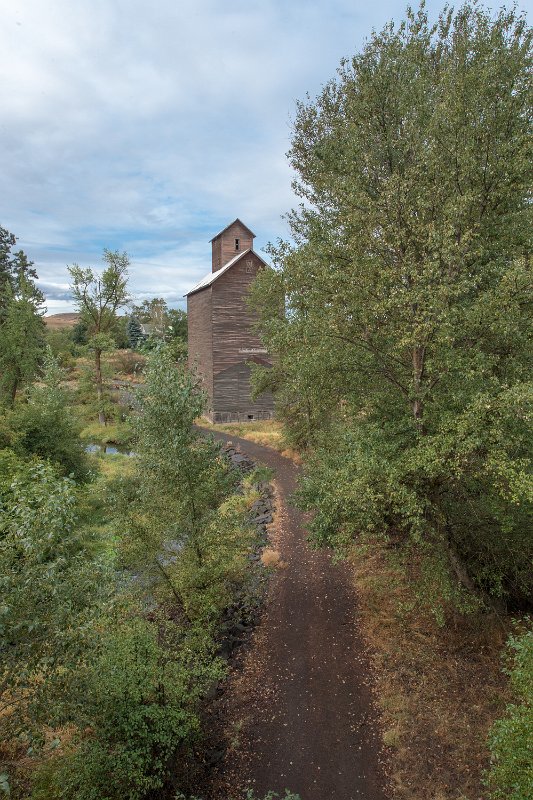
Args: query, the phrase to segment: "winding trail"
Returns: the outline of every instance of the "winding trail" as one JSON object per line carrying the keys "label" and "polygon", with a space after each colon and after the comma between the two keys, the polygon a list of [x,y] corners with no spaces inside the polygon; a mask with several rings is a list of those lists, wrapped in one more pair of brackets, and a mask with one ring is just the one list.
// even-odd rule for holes
{"label": "winding trail", "polygon": [[306,542],[305,517],[289,502],[300,470],[292,461],[273,450],[239,438],[216,433],[216,439],[231,441],[254,460],[274,469],[278,505],[274,546],[280,552],[284,566],[276,570],[269,587],[265,611],[246,654],[243,669],[229,689],[236,743],[220,766],[221,782],[217,800],[227,800],[236,784],[253,789],[259,799],[270,789],[283,794],[286,788],[300,795],[302,800],[386,800],[384,773],[382,769],[379,738],[371,701],[368,666],[357,627],[357,605],[349,568],[346,564],[333,564],[328,552],[312,550]]}

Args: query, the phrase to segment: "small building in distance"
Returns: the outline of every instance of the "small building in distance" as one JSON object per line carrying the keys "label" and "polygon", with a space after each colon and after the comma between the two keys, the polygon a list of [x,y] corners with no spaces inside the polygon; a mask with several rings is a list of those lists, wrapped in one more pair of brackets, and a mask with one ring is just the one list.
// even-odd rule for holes
{"label": "small building in distance", "polygon": [[270,366],[268,354],[261,341],[252,331],[254,318],[245,301],[250,285],[257,273],[267,264],[253,249],[254,233],[237,218],[212,239],[212,270],[187,293],[189,365],[199,373],[208,396],[206,415],[212,422],[244,421],[273,418],[274,398],[269,392],[253,401],[251,397],[249,362]]}

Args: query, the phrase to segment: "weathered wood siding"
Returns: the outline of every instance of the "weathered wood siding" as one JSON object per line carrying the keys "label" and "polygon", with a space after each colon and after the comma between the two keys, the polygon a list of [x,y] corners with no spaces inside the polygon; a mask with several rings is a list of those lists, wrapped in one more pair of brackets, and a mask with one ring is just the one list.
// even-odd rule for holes
{"label": "weathered wood siding", "polygon": [[213,297],[212,302],[213,312],[213,369],[216,373],[243,360],[254,354],[267,354],[264,346],[258,337],[251,331],[255,318],[247,306],[246,299],[251,284],[262,265],[260,260],[253,252],[245,256],[212,284]]}
{"label": "weathered wood siding", "polygon": [[246,421],[250,419],[268,419],[272,417],[274,406],[274,400],[272,394],[266,393],[252,402],[250,387],[250,368],[244,360],[216,374],[214,378],[214,391],[212,411],[213,422]]}
{"label": "weathered wood siding", "polygon": [[[212,241],[212,271],[216,271],[227,263],[239,253],[253,247],[253,237],[241,222],[236,222]],[[239,249],[235,250],[235,239],[239,238]]]}
{"label": "weathered wood siding", "polygon": [[214,389],[212,410],[214,414],[228,413],[237,414],[239,419],[245,419],[252,415],[256,418],[264,418],[272,415],[274,405],[272,395],[266,395],[253,403],[250,396],[249,372],[246,362],[258,355],[266,357],[267,353],[260,339],[251,331],[256,316],[248,309],[246,298],[250,286],[258,271],[264,265],[254,252],[246,255],[233,266],[212,285],[212,325]]}
{"label": "weathered wood siding", "polygon": [[187,297],[188,331],[189,368],[196,370],[202,379],[203,385],[209,396],[209,407],[206,412],[210,413],[213,395],[213,354],[212,343],[213,339],[212,320],[212,287],[208,287]]}

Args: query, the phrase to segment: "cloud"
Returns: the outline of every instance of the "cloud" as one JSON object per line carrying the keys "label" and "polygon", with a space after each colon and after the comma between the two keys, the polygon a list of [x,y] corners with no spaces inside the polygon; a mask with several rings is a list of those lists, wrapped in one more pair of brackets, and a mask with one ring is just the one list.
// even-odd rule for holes
{"label": "cloud", "polygon": [[383,2],[372,6],[357,0],[232,1],[202,0],[91,0],[3,0],[0,36],[0,172],[3,186],[0,198],[0,224],[14,232],[36,265],[50,301],[68,303],[66,264],[99,265],[103,247],[128,251],[132,261],[131,288],[137,296],[166,295],[174,304],[210,267],[209,238],[238,215],[258,233],[258,248],[287,231],[281,217],[295,202],[291,189],[292,175],[285,156],[290,140],[290,122],[297,98],[316,93],[334,74],[341,57],[357,50],[372,28],[403,14],[404,2]]}

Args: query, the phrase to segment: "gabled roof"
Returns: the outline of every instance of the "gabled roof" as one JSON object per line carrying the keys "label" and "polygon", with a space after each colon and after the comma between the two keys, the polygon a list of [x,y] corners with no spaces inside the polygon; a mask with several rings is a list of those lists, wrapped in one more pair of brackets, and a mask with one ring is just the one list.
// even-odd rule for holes
{"label": "gabled roof", "polygon": [[226,264],[215,272],[210,272],[197,284],[188,292],[184,296],[186,297],[213,284],[218,278],[232,267],[236,263],[246,255],[252,253],[267,267],[267,263],[261,257],[250,248],[238,254]]}
{"label": "gabled roof", "polygon": [[238,223],[249,232],[252,237],[255,238],[255,234],[237,217],[233,222],[228,225],[211,239],[210,242],[211,243],[220,236],[231,227],[237,223]]}

